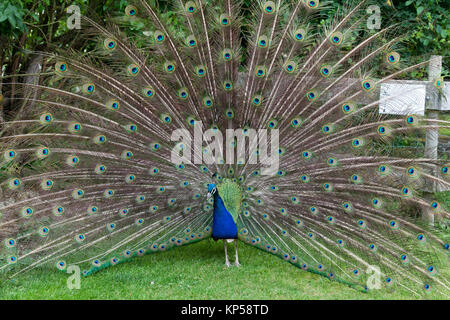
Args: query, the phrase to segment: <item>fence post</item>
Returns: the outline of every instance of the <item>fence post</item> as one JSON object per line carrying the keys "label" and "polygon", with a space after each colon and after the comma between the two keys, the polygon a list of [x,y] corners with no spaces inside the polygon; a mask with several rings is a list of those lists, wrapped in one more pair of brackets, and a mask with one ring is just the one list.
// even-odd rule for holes
{"label": "fence post", "polygon": [[[442,56],[431,56],[428,68],[428,78],[430,83],[427,87],[426,92],[426,111],[427,119],[434,120],[439,119],[439,110],[441,99],[438,89],[433,86],[434,81],[441,76],[442,68]],[[439,130],[434,128],[428,128],[426,131],[426,137],[424,157],[428,159],[437,160],[438,154]],[[423,211],[423,217],[430,225],[434,225],[434,215],[431,209],[425,208]],[[432,181],[429,192],[434,193],[438,191],[439,187],[434,181]],[[438,167],[433,165],[430,173],[434,176],[438,176]],[[436,123],[430,122],[428,124],[432,125]]]}

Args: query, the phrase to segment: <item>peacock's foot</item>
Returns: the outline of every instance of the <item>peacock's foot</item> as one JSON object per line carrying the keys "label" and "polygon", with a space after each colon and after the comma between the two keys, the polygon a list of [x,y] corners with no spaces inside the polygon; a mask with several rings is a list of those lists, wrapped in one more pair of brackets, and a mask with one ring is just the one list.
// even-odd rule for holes
{"label": "peacock's foot", "polygon": [[231,263],[227,261],[225,264],[225,265],[228,269],[231,265],[229,264]]}
{"label": "peacock's foot", "polygon": [[239,268],[240,266],[241,268],[241,265],[238,261],[237,263],[236,261],[235,266]]}

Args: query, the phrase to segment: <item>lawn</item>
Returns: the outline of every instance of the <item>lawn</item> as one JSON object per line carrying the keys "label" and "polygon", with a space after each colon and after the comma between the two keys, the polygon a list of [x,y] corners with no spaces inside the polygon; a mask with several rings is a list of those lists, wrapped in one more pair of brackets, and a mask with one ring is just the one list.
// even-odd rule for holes
{"label": "lawn", "polygon": [[[333,282],[321,276],[303,271],[276,257],[254,248],[240,243],[240,257],[241,267],[225,268],[222,242],[216,243],[212,240],[206,240],[198,243],[166,252],[137,257],[131,262],[121,264],[104,270],[81,280],[81,289],[69,290],[66,285],[68,274],[46,269],[34,270],[14,280],[1,284],[0,291],[0,299],[418,299],[402,290],[389,291],[385,289],[362,293],[343,284]],[[425,298],[437,299],[442,298],[432,293]]]}

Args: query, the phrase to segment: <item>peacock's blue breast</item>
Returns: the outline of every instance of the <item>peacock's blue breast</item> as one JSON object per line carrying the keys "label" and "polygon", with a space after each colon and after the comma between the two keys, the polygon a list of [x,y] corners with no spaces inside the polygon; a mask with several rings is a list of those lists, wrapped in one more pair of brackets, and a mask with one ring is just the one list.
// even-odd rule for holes
{"label": "peacock's blue breast", "polygon": [[237,228],[236,224],[233,219],[232,215],[227,210],[221,197],[216,193],[214,204],[213,222],[212,231],[212,237],[215,239],[232,239],[237,238]]}

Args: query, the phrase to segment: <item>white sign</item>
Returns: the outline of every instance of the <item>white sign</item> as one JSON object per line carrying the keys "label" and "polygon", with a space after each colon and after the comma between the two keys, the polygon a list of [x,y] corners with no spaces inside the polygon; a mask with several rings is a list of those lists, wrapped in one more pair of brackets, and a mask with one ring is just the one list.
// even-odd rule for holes
{"label": "white sign", "polygon": [[382,83],[380,90],[380,94],[379,113],[382,114],[407,115],[414,114],[423,116],[425,112],[426,84],[408,84],[386,83]]}

